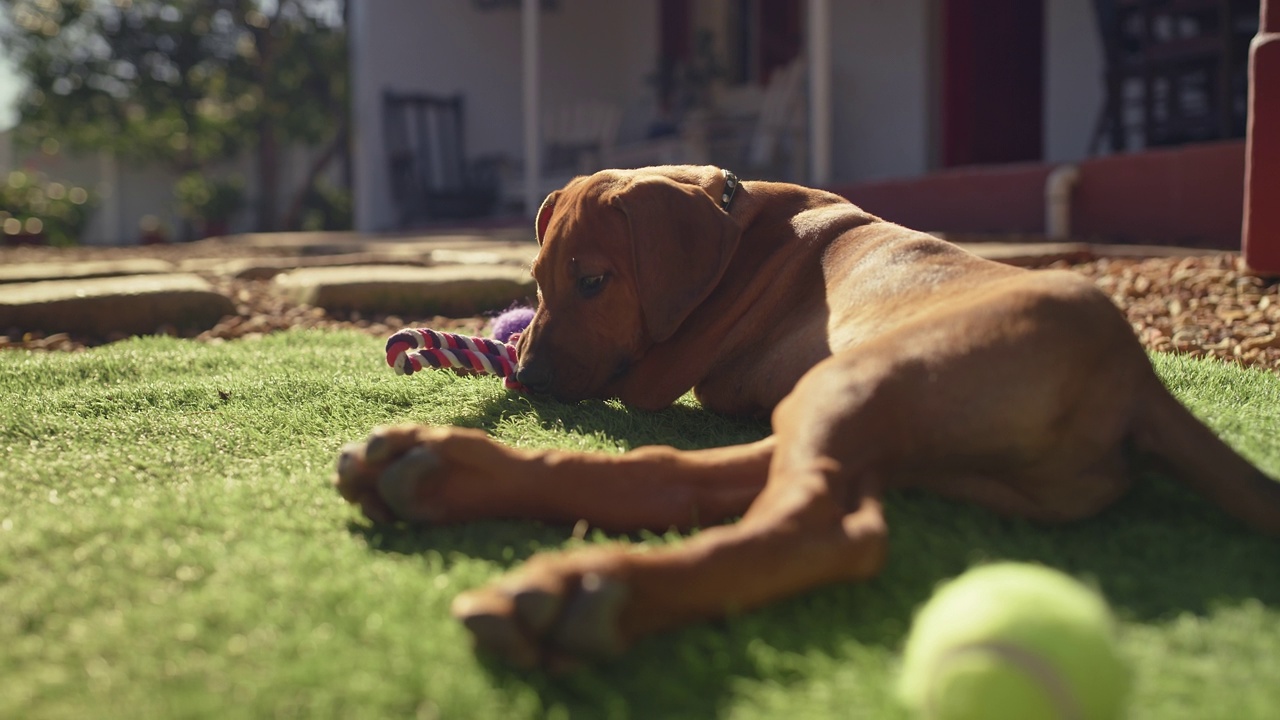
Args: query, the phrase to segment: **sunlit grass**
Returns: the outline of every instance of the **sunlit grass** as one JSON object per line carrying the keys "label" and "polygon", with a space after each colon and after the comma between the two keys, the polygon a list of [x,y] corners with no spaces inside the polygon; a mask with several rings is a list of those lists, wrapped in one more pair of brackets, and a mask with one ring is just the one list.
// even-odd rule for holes
{"label": "sunlit grass", "polygon": [[[568,406],[507,393],[496,380],[430,372],[399,378],[382,364],[379,341],[358,334],[310,332],[214,346],[160,338],[133,340],[78,354],[0,353],[0,718],[359,717],[521,718],[526,717],[900,717],[890,694],[894,667],[913,609],[942,580],[984,560],[1017,559],[1050,563],[1101,587],[1121,617],[1123,650],[1138,672],[1132,718],[1265,718],[1280,706],[1280,542],[1252,534],[1175,485],[1155,477],[1102,517],[1066,528],[1046,529],[913,493],[890,497],[891,559],[887,573],[870,583],[827,588],[750,614],[645,640],[621,661],[558,678],[509,671],[476,658],[447,607],[458,590],[485,582],[535,551],[575,544],[569,528],[511,521],[425,529],[374,528],[340,500],[328,483],[336,449],[379,424],[408,421],[475,425],[512,444],[616,451],[653,442],[689,447],[749,441],[768,431],[763,424],[713,417],[687,399],[671,410],[650,415],[600,401]],[[1156,365],[1182,399],[1274,477],[1280,474],[1280,377],[1162,355]],[[585,542],[670,542],[674,537],[592,535]]]}

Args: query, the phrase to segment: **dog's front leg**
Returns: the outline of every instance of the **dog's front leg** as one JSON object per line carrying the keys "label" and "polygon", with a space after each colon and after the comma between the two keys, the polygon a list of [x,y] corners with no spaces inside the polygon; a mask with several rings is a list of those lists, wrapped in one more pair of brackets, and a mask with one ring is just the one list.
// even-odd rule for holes
{"label": "dog's front leg", "polygon": [[679,546],[636,552],[610,547],[537,555],[517,570],[490,585],[458,596],[452,610],[472,633],[479,649],[518,666],[558,666],[574,658],[596,659],[618,655],[637,638],[664,629],[750,609],[832,582],[865,579],[878,573],[885,555],[885,527],[878,497],[864,497],[852,513],[829,490],[827,468],[815,467],[812,472],[770,477],[769,506],[754,505],[741,523],[707,529]]}
{"label": "dog's front leg", "polygon": [[375,430],[366,442],[347,446],[339,456],[336,486],[340,493],[376,522],[454,523],[482,519],[531,519],[572,524],[582,520],[594,527],[615,531],[686,529],[718,523],[743,513],[763,487],[774,444],[772,438],[745,445],[686,452],[656,445],[620,454],[520,450],[497,443],[480,431],[459,428],[404,425]]}

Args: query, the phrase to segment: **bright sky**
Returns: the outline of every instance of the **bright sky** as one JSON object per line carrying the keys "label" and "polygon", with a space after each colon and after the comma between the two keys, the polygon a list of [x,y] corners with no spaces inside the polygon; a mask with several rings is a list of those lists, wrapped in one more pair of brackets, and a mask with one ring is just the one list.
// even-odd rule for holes
{"label": "bright sky", "polygon": [[[17,118],[13,107],[20,84],[12,69],[11,61],[4,53],[0,51],[0,131],[7,129],[17,122]],[[6,22],[4,16],[0,15],[0,23]]]}
{"label": "bright sky", "polygon": [[9,129],[16,121],[16,115],[13,110],[13,103],[20,86],[17,78],[14,74],[7,59],[0,56],[0,130]]}

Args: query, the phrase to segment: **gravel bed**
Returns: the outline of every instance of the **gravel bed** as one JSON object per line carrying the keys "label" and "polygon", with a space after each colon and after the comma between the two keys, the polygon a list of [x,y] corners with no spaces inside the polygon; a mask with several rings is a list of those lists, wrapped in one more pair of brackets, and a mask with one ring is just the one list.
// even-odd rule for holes
{"label": "gravel bed", "polygon": [[1249,273],[1238,253],[1221,254],[1175,258],[1129,259],[1100,259],[1078,264],[1056,263],[1051,267],[1065,267],[1090,277],[1123,310],[1144,346],[1157,351],[1185,353],[1195,357],[1211,357],[1280,373],[1280,279],[1265,279]]}
{"label": "gravel bed", "polygon": [[[1249,274],[1237,252],[1208,255],[1176,258],[1126,259],[1103,258],[1081,263],[1056,262],[1047,267],[1072,269],[1092,279],[1124,311],[1143,344],[1152,350],[1183,353],[1198,357],[1208,356],[1280,373],[1280,279],[1265,279]],[[274,292],[270,281],[206,277],[217,289],[235,300],[238,314],[225,318],[209,331],[185,336],[208,342],[253,338],[287,328],[351,328],[382,338],[403,327],[426,327],[471,334],[485,334],[488,317],[450,318],[439,317],[409,318],[387,315],[331,314],[322,309],[293,303]],[[0,348],[73,351],[121,338],[73,337],[63,333],[47,336],[35,332],[21,337],[0,336]],[[178,335],[174,328],[159,328],[159,332]]]}

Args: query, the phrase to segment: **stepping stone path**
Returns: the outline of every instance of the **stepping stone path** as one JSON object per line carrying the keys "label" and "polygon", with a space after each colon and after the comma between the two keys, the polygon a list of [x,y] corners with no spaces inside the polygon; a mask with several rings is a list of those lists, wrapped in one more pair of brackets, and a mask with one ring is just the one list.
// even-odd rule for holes
{"label": "stepping stone path", "polygon": [[152,333],[168,325],[176,329],[206,329],[223,317],[236,311],[231,299],[215,291],[207,281],[193,274],[147,274],[121,277],[41,281],[0,285],[0,327],[93,335],[132,334]]}
{"label": "stepping stone path", "polygon": [[25,263],[0,266],[0,284],[33,283],[50,280],[84,279],[106,277],[133,276],[172,273],[176,270],[173,264],[163,260],[151,258],[137,258],[114,261],[51,262],[41,263]]}
{"label": "stepping stone path", "polygon": [[[472,318],[467,330],[482,331],[483,317],[519,303],[531,303],[537,290],[528,270],[538,250],[527,228],[380,236],[351,233],[283,233],[231,236],[178,245],[118,248],[79,248],[64,250],[0,247],[0,347],[55,348],[108,341],[132,335],[169,334],[209,339],[234,338],[295,326],[354,326],[376,333],[410,325],[440,326],[450,318]],[[992,238],[966,236],[955,239],[979,254],[1013,264],[1043,266],[1057,259],[1077,261],[1100,256],[1137,256],[1189,252],[1171,248],[1124,248],[1077,243],[981,242]]]}
{"label": "stepping stone path", "polygon": [[0,346],[57,347],[72,340],[88,344],[143,334],[238,337],[331,317],[367,328],[372,317],[389,326],[405,323],[404,318],[468,317],[500,311],[517,303],[531,301],[537,290],[528,269],[538,249],[528,232],[500,229],[466,234],[367,236],[351,233],[291,233],[243,235],[168,246],[55,250],[44,248],[0,249]]}
{"label": "stepping stone path", "polygon": [[419,316],[439,315],[461,317],[506,307],[517,300],[535,296],[536,286],[527,268],[486,264],[482,265],[449,265],[434,267],[411,267],[392,265],[304,268],[276,276],[274,283],[287,295],[299,303],[335,310]]}

